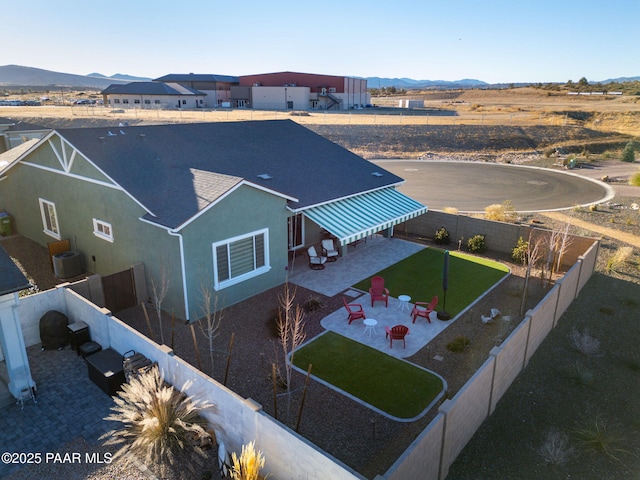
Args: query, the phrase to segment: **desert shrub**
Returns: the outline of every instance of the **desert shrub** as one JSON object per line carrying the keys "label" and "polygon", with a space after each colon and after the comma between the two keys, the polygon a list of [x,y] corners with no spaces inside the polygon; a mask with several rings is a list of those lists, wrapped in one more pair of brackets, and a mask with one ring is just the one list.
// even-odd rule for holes
{"label": "desert shrub", "polygon": [[633,163],[635,160],[635,149],[633,143],[629,142],[625,147],[622,152],[621,160],[625,162]]}
{"label": "desert shrub", "polygon": [[256,450],[254,442],[253,441],[248,444],[242,446],[242,451],[239,459],[235,452],[232,453],[232,467],[230,472],[232,480],[258,480],[260,477],[260,470],[265,466],[265,458],[260,450]]}
{"label": "desert shrub", "polygon": [[546,464],[559,465],[565,464],[569,460],[575,455],[575,449],[569,445],[569,436],[565,433],[552,428],[546,431],[544,435],[543,442],[536,450],[536,452],[543,460]]}
{"label": "desert shrub", "polygon": [[612,459],[620,462],[620,456],[629,453],[624,447],[628,440],[626,435],[620,425],[606,420],[602,415],[598,414],[593,417],[579,421],[574,429],[573,433],[580,447],[587,452],[602,452]]}
{"label": "desert shrub", "polygon": [[600,341],[590,336],[587,329],[581,332],[574,328],[570,334],[570,338],[571,344],[575,349],[584,354],[590,356],[595,355],[598,351],[600,347]]}
{"label": "desert shrub", "polygon": [[458,353],[464,352],[471,343],[471,341],[468,337],[462,336],[458,336],[446,345],[447,349],[450,351]]}
{"label": "desert shrub", "polygon": [[311,312],[319,310],[323,308],[324,306],[323,302],[321,300],[318,296],[314,296],[312,295],[307,299],[303,305],[303,308],[305,312]]}
{"label": "desert shrub", "polygon": [[459,211],[458,208],[454,207],[445,207],[442,212],[453,215],[458,215]]}
{"label": "desert shrub", "polygon": [[581,361],[577,360],[577,361],[571,364],[564,366],[561,370],[562,374],[567,378],[568,378],[578,385],[587,385],[593,382],[594,378],[594,375],[590,369],[584,365]]}
{"label": "desert shrub", "polygon": [[549,147],[544,150],[543,154],[545,158],[549,158],[555,155],[556,151],[556,149],[552,147]]}
{"label": "desert shrub", "polygon": [[593,205],[589,205],[589,207],[588,207],[590,212],[593,212],[598,211],[598,207],[597,204],[591,204]]}
{"label": "desert shrub", "polygon": [[636,186],[640,187],[640,172],[637,172],[630,176],[629,183],[629,185]]}
{"label": "desert shrub", "polygon": [[529,242],[524,240],[521,236],[519,238],[516,245],[512,251],[512,259],[519,263],[525,264],[527,259],[527,251],[529,246]]}
{"label": "desert shrub", "polygon": [[169,465],[173,465],[179,456],[188,455],[194,460],[193,452],[204,456],[203,451],[190,440],[194,437],[200,437],[206,435],[204,428],[205,423],[199,413],[213,406],[205,401],[198,401],[175,389],[163,380],[157,366],[122,385],[122,391],[114,398],[115,406],[111,407],[112,413],[104,419],[120,423],[122,428],[112,430],[101,437],[105,441],[105,445],[122,445],[113,458],[119,458],[129,452],[143,458],[147,464],[157,464],[163,469]]}
{"label": "desert shrub", "polygon": [[436,244],[449,244],[450,242],[450,235],[447,229],[443,227],[442,227],[438,230],[437,230],[434,236],[434,240]]}
{"label": "desert shrub", "polygon": [[629,261],[633,253],[633,248],[628,246],[624,246],[619,248],[612,256],[608,258],[605,269],[607,273],[613,273],[617,272],[620,267],[625,263]]}
{"label": "desert shrub", "polygon": [[474,253],[478,253],[482,252],[486,249],[485,240],[485,235],[477,234],[468,239],[467,243],[468,251]]}
{"label": "desert shrub", "polygon": [[514,221],[516,218],[516,212],[511,201],[507,200],[500,204],[494,204],[490,205],[485,208],[485,217],[487,220],[507,222]]}

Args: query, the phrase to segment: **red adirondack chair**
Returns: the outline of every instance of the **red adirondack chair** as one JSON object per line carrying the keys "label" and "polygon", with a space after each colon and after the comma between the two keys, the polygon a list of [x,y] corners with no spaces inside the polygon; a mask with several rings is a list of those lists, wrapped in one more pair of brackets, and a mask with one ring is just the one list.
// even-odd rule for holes
{"label": "red adirondack chair", "polygon": [[392,348],[392,344],[393,340],[403,340],[403,347],[406,348],[405,337],[409,332],[409,328],[403,325],[396,325],[390,329],[387,325],[385,328],[386,334],[386,338],[390,338],[390,348]]}
{"label": "red adirondack chair", "polygon": [[374,276],[371,280],[371,286],[369,290],[370,295],[371,299],[371,306],[373,307],[375,301],[384,301],[387,308],[388,306],[388,302],[389,290],[384,287],[384,278],[380,276]]}
{"label": "red adirondack chair", "polygon": [[429,323],[431,323],[430,319],[430,315],[435,309],[437,305],[438,301],[438,296],[434,296],[430,303],[424,302],[415,302],[414,306],[410,314],[413,318],[413,323],[415,323],[417,317],[421,317],[426,318]]}
{"label": "red adirondack chair", "polygon": [[354,320],[358,319],[362,319],[362,320],[366,319],[365,313],[361,304],[353,303],[348,303],[345,297],[343,297],[343,302],[345,307],[349,314],[348,319],[349,324]]}

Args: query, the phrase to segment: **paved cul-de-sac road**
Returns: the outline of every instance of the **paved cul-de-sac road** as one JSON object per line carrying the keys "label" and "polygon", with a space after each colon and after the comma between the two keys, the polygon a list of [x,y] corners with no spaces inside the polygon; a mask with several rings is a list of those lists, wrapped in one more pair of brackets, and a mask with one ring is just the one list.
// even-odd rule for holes
{"label": "paved cul-de-sac road", "polygon": [[614,196],[613,189],[605,183],[570,172],[516,165],[491,163],[417,160],[373,160],[377,165],[405,179],[405,183],[397,189],[434,210],[442,210],[448,207],[457,208],[460,213],[484,212],[486,206],[510,201],[518,212],[535,212],[566,209],[581,205],[587,205],[609,200]]}

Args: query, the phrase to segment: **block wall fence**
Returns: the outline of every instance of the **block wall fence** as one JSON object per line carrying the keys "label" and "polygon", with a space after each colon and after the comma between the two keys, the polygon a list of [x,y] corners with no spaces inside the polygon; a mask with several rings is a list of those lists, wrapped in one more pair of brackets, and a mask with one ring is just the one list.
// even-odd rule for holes
{"label": "block wall fence", "polygon": [[[264,412],[259,404],[252,400],[243,398],[181,359],[167,346],[157,344],[113,316],[109,310],[98,307],[75,291],[86,292],[94,287],[84,281],[73,284],[62,284],[51,290],[21,298],[17,307],[27,347],[40,343],[39,319],[48,310],[57,310],[66,314],[71,321],[81,320],[89,325],[93,340],[120,353],[134,350],[157,362],[169,382],[193,396],[206,398],[216,406],[204,415],[215,428],[219,443],[224,441],[227,451],[239,452],[243,444],[254,440],[267,459],[265,471],[275,479],[304,478],[310,480],[335,480],[365,479],[362,475],[320,449]],[[444,401],[434,419],[387,471],[376,480],[396,480],[414,478],[437,480],[445,478],[452,463],[481,424],[494,410],[497,403],[568,307],[594,272],[600,241],[574,236],[572,244],[563,264],[572,266],[534,309],[528,311],[524,319],[502,344],[493,348],[484,364],[453,398]],[[488,248],[502,252],[511,252],[519,236],[527,238],[532,228],[430,212],[406,223],[406,231],[412,234],[430,237],[442,225],[450,231],[453,239],[478,233],[485,234]]]}

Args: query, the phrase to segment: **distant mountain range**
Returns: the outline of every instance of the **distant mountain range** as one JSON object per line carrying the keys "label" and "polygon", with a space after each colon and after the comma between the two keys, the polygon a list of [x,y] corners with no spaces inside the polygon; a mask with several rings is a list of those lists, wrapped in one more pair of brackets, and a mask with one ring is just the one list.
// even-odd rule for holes
{"label": "distant mountain range", "polygon": [[383,88],[393,87],[401,89],[437,88],[479,88],[489,86],[486,82],[474,79],[464,79],[455,81],[433,80],[416,80],[408,78],[392,78],[366,77],[368,88]]}
{"label": "distant mountain range", "polygon": [[103,78],[71,74],[51,71],[37,68],[14,65],[8,65],[4,66],[0,66],[0,86],[27,87],[59,87],[86,88],[103,89],[114,83],[126,83],[129,81],[107,78]]}
{"label": "distant mountain range", "polygon": [[[134,76],[125,74],[116,74],[108,77],[99,73],[91,73],[85,76],[52,71],[31,67],[12,65],[0,66],[0,87],[63,87],[103,89],[112,84],[119,84],[137,81],[150,81],[152,78]],[[393,87],[400,89],[440,88],[444,89],[459,88],[501,88],[508,85],[519,86],[530,85],[526,83],[508,84],[489,84],[483,81],[474,79],[464,79],[455,81],[433,80],[418,80],[407,78],[395,78],[365,77],[369,88],[383,88]],[[640,76],[609,79],[599,82],[603,84],[618,82],[640,81]]]}
{"label": "distant mountain range", "polygon": [[102,74],[98,73],[91,73],[86,76],[91,77],[118,80],[129,82],[140,81],[150,81],[153,79],[146,77],[140,77],[124,74],[118,73],[110,76],[106,76]]}

